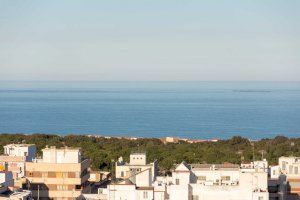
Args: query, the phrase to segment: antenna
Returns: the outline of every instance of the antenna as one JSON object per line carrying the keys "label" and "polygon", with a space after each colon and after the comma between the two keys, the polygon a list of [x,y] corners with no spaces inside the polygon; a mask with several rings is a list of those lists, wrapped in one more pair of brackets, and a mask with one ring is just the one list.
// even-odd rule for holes
{"label": "antenna", "polygon": [[255,160],[254,147],[254,142],[251,142],[252,150],[252,152],[253,156],[252,154],[253,158],[253,163]]}
{"label": "antenna", "polygon": [[262,158],[261,157],[262,161],[264,158],[265,150],[260,150],[260,151]]}

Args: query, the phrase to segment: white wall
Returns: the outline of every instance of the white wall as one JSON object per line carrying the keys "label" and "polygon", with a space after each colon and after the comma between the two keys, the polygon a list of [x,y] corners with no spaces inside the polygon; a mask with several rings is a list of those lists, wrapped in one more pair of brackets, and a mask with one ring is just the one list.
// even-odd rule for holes
{"label": "white wall", "polygon": [[36,156],[36,147],[35,145],[19,144],[11,144],[4,146],[4,153],[10,156],[24,156],[26,157],[26,161],[32,161]]}
{"label": "white wall", "polygon": [[146,154],[144,153],[140,153],[142,154],[134,153],[136,154],[131,154],[130,157],[130,165],[146,165]]}
{"label": "white wall", "polygon": [[137,200],[136,197],[136,189],[135,185],[108,185],[108,200]]}
{"label": "white wall", "polygon": [[170,188],[170,198],[168,199],[173,200],[191,200],[191,189],[190,185],[171,185]]}
{"label": "white wall", "polygon": [[154,199],[154,195],[153,190],[137,190],[137,196],[136,200],[152,200]]}
{"label": "white wall", "polygon": [[50,163],[80,163],[81,155],[80,150],[74,149],[61,149],[51,148],[47,148],[42,150],[43,152],[43,162]]}

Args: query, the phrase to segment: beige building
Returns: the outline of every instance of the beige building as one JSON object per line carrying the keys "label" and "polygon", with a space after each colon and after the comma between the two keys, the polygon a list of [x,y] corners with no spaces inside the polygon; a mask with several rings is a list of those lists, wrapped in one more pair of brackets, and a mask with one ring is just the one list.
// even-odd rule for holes
{"label": "beige building", "polygon": [[83,159],[80,148],[69,148],[67,147],[58,149],[55,147],[46,148],[42,150],[43,154],[43,159],[37,159],[32,162],[26,162],[26,177],[28,182],[28,186],[32,192],[33,198],[48,199],[72,199],[79,198],[82,193],[90,193],[90,188],[88,183],[89,175],[89,171],[90,161],[86,159]]}
{"label": "beige building", "polygon": [[14,186],[18,188],[22,187],[22,179],[25,175],[25,164],[26,162],[30,162],[35,158],[36,154],[36,146],[33,144],[9,144],[5,146],[4,147],[4,154],[0,156],[0,165],[3,166],[7,167],[7,170],[12,172],[14,181]]}

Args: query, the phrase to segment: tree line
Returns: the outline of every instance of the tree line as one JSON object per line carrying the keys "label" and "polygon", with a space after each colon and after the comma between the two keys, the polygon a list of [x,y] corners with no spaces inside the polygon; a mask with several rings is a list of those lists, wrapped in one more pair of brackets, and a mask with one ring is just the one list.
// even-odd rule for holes
{"label": "tree line", "polygon": [[189,163],[230,163],[239,164],[242,162],[250,162],[254,159],[266,158],[270,164],[277,164],[279,156],[300,156],[300,138],[288,138],[283,136],[279,136],[269,139],[263,139],[256,141],[251,141],[245,138],[238,136],[216,142],[210,142],[196,143],[192,144],[182,141],[178,143],[172,143],[164,144],[159,139],[153,138],[143,138],[135,140],[131,140],[124,138],[113,138],[97,137],[82,135],[68,135],[64,136],[45,134],[33,134],[29,135],[21,134],[0,134],[0,154],[3,154],[3,146],[10,143],[22,143],[35,144],[37,148],[37,154],[41,157],[41,151],[46,145],[60,147],[66,146],[73,147],[80,147],[85,157],[91,160],[91,168],[94,170],[112,170],[114,164],[121,155],[125,161],[129,161],[129,154],[132,152],[146,152],[148,162],[152,162],[157,159],[161,171],[168,171],[173,168],[175,164],[185,161]]}

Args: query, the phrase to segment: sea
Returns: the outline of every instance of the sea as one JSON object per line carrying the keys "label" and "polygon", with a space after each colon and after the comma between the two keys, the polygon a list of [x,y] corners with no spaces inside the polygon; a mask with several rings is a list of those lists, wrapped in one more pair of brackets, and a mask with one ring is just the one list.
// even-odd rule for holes
{"label": "sea", "polygon": [[77,134],[113,136],[158,138],[169,136],[197,139],[209,139],[214,138],[227,139],[237,135],[251,139],[273,138],[278,135],[290,137],[300,137],[300,82],[209,82],[193,81],[187,82],[183,81],[175,82],[146,82],[122,81],[118,82],[104,81],[0,81],[0,133],[22,133],[27,134],[40,133],[64,135],[69,134]]}

